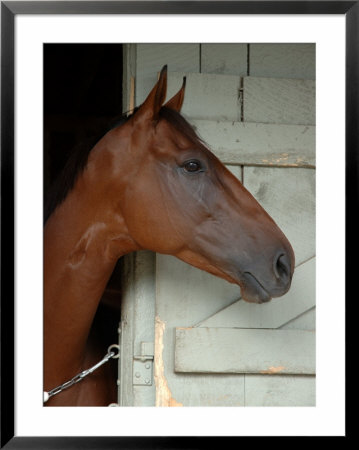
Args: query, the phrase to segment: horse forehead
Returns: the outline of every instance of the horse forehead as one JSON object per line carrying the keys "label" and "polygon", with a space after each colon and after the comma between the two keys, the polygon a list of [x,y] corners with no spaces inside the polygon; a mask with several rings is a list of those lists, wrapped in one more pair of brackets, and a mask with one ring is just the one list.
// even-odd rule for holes
{"label": "horse forehead", "polygon": [[185,131],[177,129],[174,125],[169,123],[165,120],[161,120],[157,123],[155,137],[160,141],[172,142],[179,150],[186,149],[190,147],[200,147],[200,141],[193,136],[189,135]]}

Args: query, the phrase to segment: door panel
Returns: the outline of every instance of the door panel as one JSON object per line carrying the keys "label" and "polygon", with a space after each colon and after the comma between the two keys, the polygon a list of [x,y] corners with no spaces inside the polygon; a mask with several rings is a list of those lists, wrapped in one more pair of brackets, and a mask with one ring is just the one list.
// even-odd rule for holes
{"label": "door panel", "polygon": [[246,391],[245,396],[245,406],[315,406],[315,399],[316,395],[315,390],[316,385],[314,376],[304,376],[260,375],[246,375],[245,378]]}
{"label": "door panel", "polygon": [[[282,229],[292,243],[296,256],[296,267],[291,290],[283,297],[262,305],[249,304],[240,299],[240,288],[192,267],[173,257],[145,252],[134,255],[126,289],[122,340],[125,344],[122,365],[124,369],[123,404],[169,406],[311,406],[315,404],[315,102],[314,62],[315,46],[308,44],[253,45],[183,44],[140,44],[133,53],[136,104],[141,103],[155,81],[162,64],[169,64],[168,98],[180,89],[183,75],[188,76],[183,113],[208,145],[259,201]],[[133,386],[133,358],[141,352],[141,342],[154,342],[153,383],[147,386]],[[290,62],[295,54],[302,63]],[[268,60],[268,55],[273,55],[273,61]],[[291,67],[284,67],[286,60]],[[229,62],[229,53],[234,59]]]}

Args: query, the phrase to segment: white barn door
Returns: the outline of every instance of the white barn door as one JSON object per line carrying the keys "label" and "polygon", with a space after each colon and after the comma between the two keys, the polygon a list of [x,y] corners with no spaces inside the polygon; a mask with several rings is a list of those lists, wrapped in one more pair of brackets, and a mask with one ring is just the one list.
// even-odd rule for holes
{"label": "white barn door", "polygon": [[193,44],[177,45],[147,45],[128,48],[135,84],[128,77],[128,86],[134,87],[136,105],[141,103],[155,81],[157,72],[163,64],[169,64],[168,98],[179,89],[183,75],[188,76],[183,114],[196,128],[199,135],[257,199],[279,225],[291,242],[296,256],[296,267],[291,290],[283,297],[262,305],[249,304],[241,300],[239,288],[192,267],[172,257],[144,252],[127,258],[126,293],[123,305],[122,336],[121,392],[120,403],[124,405],[191,406],[315,406],[315,81],[315,46],[294,44],[238,45]]}

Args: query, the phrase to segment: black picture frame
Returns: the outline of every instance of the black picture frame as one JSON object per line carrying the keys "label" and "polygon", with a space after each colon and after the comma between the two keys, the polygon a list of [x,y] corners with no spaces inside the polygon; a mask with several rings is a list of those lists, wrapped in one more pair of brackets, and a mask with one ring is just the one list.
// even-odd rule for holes
{"label": "black picture frame", "polygon": [[[153,448],[197,448],[217,444],[216,439],[221,439],[221,445],[225,444],[226,438],[188,437],[70,437],[19,437],[14,434],[15,411],[14,406],[14,214],[14,27],[15,16],[19,14],[209,14],[345,14],[346,25],[346,204],[346,299],[352,290],[355,277],[351,277],[351,260],[357,239],[355,235],[357,226],[351,215],[349,205],[358,203],[358,161],[359,135],[358,131],[359,93],[359,1],[165,1],[1,1],[1,208],[1,440],[0,447],[9,449],[82,449]],[[347,427],[346,438],[350,434]]]}

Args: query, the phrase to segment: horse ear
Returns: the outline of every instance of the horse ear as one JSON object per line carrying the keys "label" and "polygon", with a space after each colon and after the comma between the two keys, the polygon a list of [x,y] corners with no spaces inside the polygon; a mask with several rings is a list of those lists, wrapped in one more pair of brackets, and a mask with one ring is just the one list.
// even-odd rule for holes
{"label": "horse ear", "polygon": [[151,91],[144,102],[139,108],[137,115],[137,117],[142,116],[149,120],[155,120],[158,118],[158,114],[161,108],[166,96],[167,86],[167,64],[162,69],[160,73],[159,78],[156,84]]}
{"label": "horse ear", "polygon": [[186,77],[183,77],[183,83],[181,88],[170,100],[169,99],[165,105],[166,107],[174,110],[178,112],[180,112],[181,109],[183,104],[185,91],[186,81]]}

